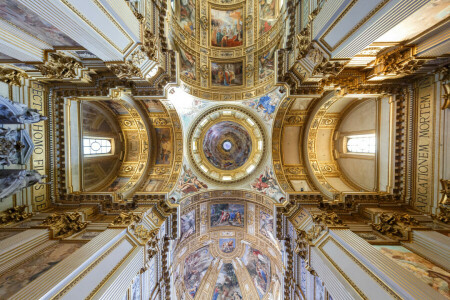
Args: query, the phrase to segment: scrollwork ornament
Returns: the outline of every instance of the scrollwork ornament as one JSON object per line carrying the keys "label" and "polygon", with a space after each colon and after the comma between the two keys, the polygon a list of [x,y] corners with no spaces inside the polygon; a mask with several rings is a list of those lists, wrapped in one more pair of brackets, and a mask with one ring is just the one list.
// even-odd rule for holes
{"label": "scrollwork ornament", "polygon": [[322,57],[322,62],[317,65],[313,72],[313,75],[334,76],[336,76],[342,71],[346,64],[346,62],[338,62],[340,61],[334,62],[332,62],[328,61],[325,57],[323,59]]}
{"label": "scrollwork ornament", "polygon": [[25,211],[26,207],[25,205],[23,206],[16,206],[12,208],[10,208],[4,211],[0,214],[0,225],[6,225],[20,222],[29,218],[33,215],[32,214]]}
{"label": "scrollwork ornament", "polygon": [[306,261],[308,258],[309,244],[307,239],[307,235],[305,231],[296,229],[297,232],[296,247],[295,246],[294,252],[302,258],[302,259]]}
{"label": "scrollwork ornament", "polygon": [[442,197],[439,203],[439,213],[433,217],[435,218],[435,219],[443,223],[448,224],[450,220],[450,207],[449,203],[450,195],[450,180],[445,180],[441,179],[441,184],[442,188],[441,193],[442,193]]}
{"label": "scrollwork ornament", "polygon": [[56,213],[49,216],[44,220],[40,226],[47,227],[50,229],[54,238],[65,238],[77,233],[86,228],[87,222],[82,222],[82,215],[77,212],[72,213]]}
{"label": "scrollwork ornament", "polygon": [[200,219],[201,217],[201,222],[200,220],[201,225],[206,225],[207,223],[207,213],[206,211],[202,211],[201,214]]}
{"label": "scrollwork ornament", "polygon": [[450,109],[450,67],[446,66],[440,70],[440,79],[442,83],[443,97],[443,102],[442,109]]}
{"label": "scrollwork ornament", "polygon": [[303,29],[296,37],[297,37],[297,46],[296,44],[297,52],[297,60],[299,60],[307,56],[309,50],[312,48],[309,25]]}
{"label": "scrollwork ornament", "polygon": [[0,67],[0,81],[10,84],[20,86],[22,85],[22,79],[24,79],[28,78],[28,75],[24,72],[22,72],[18,70],[8,68]]}

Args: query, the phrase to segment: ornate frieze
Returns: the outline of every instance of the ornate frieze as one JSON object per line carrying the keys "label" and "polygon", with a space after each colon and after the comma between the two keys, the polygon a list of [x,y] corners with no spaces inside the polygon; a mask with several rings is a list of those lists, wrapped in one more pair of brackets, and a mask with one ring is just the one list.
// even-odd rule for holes
{"label": "ornate frieze", "polygon": [[56,213],[49,216],[44,220],[40,226],[48,227],[52,233],[53,238],[58,238],[60,239],[65,238],[77,233],[86,228],[88,222],[83,222],[81,213],[76,212],[71,213]]}
{"label": "ornate frieze", "polygon": [[24,205],[22,206],[16,206],[12,208],[10,208],[4,211],[0,214],[0,226],[3,226],[11,224],[20,222],[29,218],[32,216],[32,213],[28,213],[24,210],[26,210],[26,206]]}

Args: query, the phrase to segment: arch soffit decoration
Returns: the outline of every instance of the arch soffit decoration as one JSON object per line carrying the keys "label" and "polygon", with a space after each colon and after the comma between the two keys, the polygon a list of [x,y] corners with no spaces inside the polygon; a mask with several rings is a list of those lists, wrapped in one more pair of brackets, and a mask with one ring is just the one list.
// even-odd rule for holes
{"label": "arch soffit decoration", "polygon": [[[302,169],[294,167],[292,168],[285,166],[285,158],[283,154],[283,148],[284,130],[287,125],[295,123],[303,124],[304,120],[304,116],[287,116],[296,100],[297,99],[288,96],[283,99],[278,108],[272,129],[272,161],[276,178],[280,186],[285,193],[295,192],[294,186],[288,178],[288,174],[302,174]],[[309,186],[314,190],[314,186],[308,176],[306,176],[306,180]],[[300,130],[299,144],[301,141],[301,135],[304,133]],[[303,157],[299,157],[300,165],[303,161]]]}
{"label": "arch soffit decoration", "polygon": [[[327,180],[319,165],[319,161],[316,154],[317,150],[317,132],[326,113],[331,106],[343,97],[336,94],[336,92],[332,91],[325,95],[308,111],[308,119],[306,120],[303,132],[303,137],[298,141],[303,144],[299,145],[301,151],[301,155],[305,163],[306,170],[309,177],[316,187],[324,196],[330,200],[335,198],[335,193],[339,193],[343,191],[338,191],[333,188],[328,189],[323,183],[330,185]],[[334,124],[331,135],[330,145],[331,157],[332,161],[336,167],[336,171],[340,180],[350,188],[356,191],[363,189],[357,184],[344,174],[335,158],[333,152],[335,148],[334,136],[340,125],[345,115],[349,113],[348,112],[367,101],[363,101],[357,100],[357,102],[353,101],[344,107],[341,111],[338,121]]]}
{"label": "arch soffit decoration", "polygon": [[[158,188],[159,192],[151,192],[152,194],[156,194],[160,193],[165,194],[171,192],[175,187],[180,175],[182,169],[183,153],[183,135],[181,122],[178,114],[173,104],[166,100],[156,100],[160,102],[164,112],[160,113],[152,113],[146,109],[146,114],[151,127],[151,134],[154,134],[153,139],[151,144],[153,147],[151,159],[151,166],[146,174],[145,178],[137,188],[136,195],[145,195],[150,192],[145,192],[146,184],[153,179],[164,177],[164,183]],[[170,165],[160,165],[156,164],[156,157],[160,141],[157,138],[156,130],[162,128],[169,128],[171,132],[172,153]],[[145,100],[139,99],[135,97],[135,101],[145,106],[142,102]]]}
{"label": "arch soffit decoration", "polygon": [[[334,199],[334,194],[323,185],[320,180],[325,181],[325,178],[320,170],[315,154],[316,150],[316,135],[320,122],[321,116],[322,118],[326,111],[338,98],[334,91],[331,91],[326,94],[313,106],[305,123],[303,131],[303,135],[301,149],[301,154],[309,177],[315,186],[324,196],[330,200]],[[311,129],[315,130],[313,133]]]}
{"label": "arch soffit decoration", "polygon": [[137,126],[139,133],[140,144],[139,161],[137,165],[134,169],[134,172],[125,186],[118,191],[118,195],[123,199],[126,199],[133,195],[134,191],[144,182],[148,173],[151,164],[147,163],[152,161],[152,155],[153,149],[150,148],[152,139],[151,132],[151,125],[147,115],[143,109],[131,95],[131,91],[118,88],[120,89],[112,89],[110,92],[111,99],[114,101],[123,101],[129,105],[126,109],[127,109],[132,117],[142,122],[144,127]]}

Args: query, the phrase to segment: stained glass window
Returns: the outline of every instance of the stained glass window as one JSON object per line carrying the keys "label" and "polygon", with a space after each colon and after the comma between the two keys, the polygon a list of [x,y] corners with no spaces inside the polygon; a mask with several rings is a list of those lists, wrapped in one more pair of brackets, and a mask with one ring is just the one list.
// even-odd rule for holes
{"label": "stained glass window", "polygon": [[111,143],[111,139],[89,138],[84,138],[83,141],[83,145],[84,155],[98,155],[111,154],[112,148]]}
{"label": "stained glass window", "polygon": [[375,134],[369,134],[367,135],[361,135],[349,136],[347,142],[347,151],[353,153],[365,153],[374,154],[376,150],[376,143]]}

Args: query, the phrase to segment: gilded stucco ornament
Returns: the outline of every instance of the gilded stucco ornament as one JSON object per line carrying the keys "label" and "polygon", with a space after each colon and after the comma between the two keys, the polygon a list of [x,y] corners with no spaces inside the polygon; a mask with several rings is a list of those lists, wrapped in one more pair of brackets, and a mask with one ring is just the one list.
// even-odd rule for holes
{"label": "gilded stucco ornament", "polygon": [[27,74],[18,70],[8,68],[0,67],[0,81],[5,83],[14,85],[21,86],[22,82],[22,78],[23,79],[29,78]]}
{"label": "gilded stucco ornament", "polygon": [[207,79],[209,76],[209,67],[208,69],[207,65],[202,65],[200,69],[200,73],[202,78]]}
{"label": "gilded stucco ornament", "polygon": [[440,73],[440,79],[442,83],[443,95],[443,100],[442,109],[449,109],[450,107],[450,67],[446,66],[441,69],[439,73]]}
{"label": "gilded stucco ornament", "polygon": [[158,60],[158,39],[149,29],[145,29],[144,32],[143,37],[143,41],[142,50],[147,56],[150,60],[157,62]]}
{"label": "gilded stucco ornament", "polygon": [[441,184],[442,188],[441,193],[442,193],[442,197],[439,203],[439,213],[433,217],[435,219],[443,223],[448,224],[450,220],[450,208],[449,204],[450,192],[450,180],[445,180],[441,179]]}
{"label": "gilded stucco ornament", "polygon": [[252,15],[248,15],[246,18],[245,23],[245,27],[246,25],[247,30],[251,28],[249,27],[251,26],[253,21],[253,17]]}
{"label": "gilded stucco ornament", "polygon": [[205,32],[208,28],[208,20],[206,16],[202,16],[200,19],[200,22],[202,30],[205,30]]}
{"label": "gilded stucco ornament", "polygon": [[332,62],[328,61],[325,57],[322,57],[322,62],[317,65],[313,72],[313,75],[327,75],[336,76],[342,71],[346,64],[346,62],[342,62],[338,61],[336,62]]}
{"label": "gilded stucco ornament", "polygon": [[328,226],[345,226],[345,225],[338,215],[334,212],[330,212],[328,213],[316,214],[312,214],[311,216],[314,223],[321,225]]}
{"label": "gilded stucco ornament", "polygon": [[246,69],[247,77],[251,77],[253,75],[254,69],[253,65],[249,64],[247,64]]}
{"label": "gilded stucco ornament", "polygon": [[82,215],[76,211],[72,213],[56,213],[49,216],[44,220],[40,226],[47,227],[50,229],[54,238],[65,238],[77,233],[86,228],[87,222],[82,222]]}
{"label": "gilded stucco ornament", "polygon": [[394,238],[407,238],[412,226],[416,226],[416,227],[420,225],[418,221],[406,213],[402,214],[394,213],[390,214],[386,213],[381,213],[378,217],[378,223],[372,224],[372,228],[377,231],[389,237]]}
{"label": "gilded stucco ornament", "polygon": [[145,243],[151,239],[155,238],[159,230],[159,228],[158,228],[151,230],[146,229],[143,225],[131,225],[131,228],[134,235],[135,236],[143,242]]}
{"label": "gilded stucco ornament", "polygon": [[294,252],[298,255],[304,260],[307,260],[308,256],[309,246],[307,234],[305,231],[297,229],[296,248],[295,246]]}
{"label": "gilded stucco ornament", "polygon": [[308,53],[308,52],[312,47],[310,35],[310,30],[309,25],[303,29],[296,37],[297,39],[297,43],[296,47],[297,51],[297,60],[299,60],[305,57]]}
{"label": "gilded stucco ornament", "polygon": [[153,233],[149,239],[148,238],[147,247],[148,258],[149,260],[151,259],[159,252],[159,248],[158,243],[159,245],[159,239],[157,236],[157,230],[154,234]]}
{"label": "gilded stucco ornament", "polygon": [[109,64],[108,67],[117,77],[121,79],[133,77],[142,77],[141,71],[138,67],[134,65],[132,61],[126,61],[125,63],[115,64]]}
{"label": "gilded stucco ornament", "polygon": [[0,214],[0,225],[7,225],[13,223],[17,223],[29,218],[33,215],[32,214],[25,211],[26,207],[25,205],[21,206],[16,206],[12,208],[10,208],[4,211]]}
{"label": "gilded stucco ornament", "polygon": [[43,75],[51,79],[72,79],[78,76],[78,71],[83,67],[82,64],[73,58],[59,53],[49,53],[49,58],[47,62],[43,65],[35,65]]}
{"label": "gilded stucco ornament", "polygon": [[121,212],[113,221],[110,225],[113,226],[127,226],[132,224],[141,222],[142,218],[142,214],[140,213],[133,213]]}

